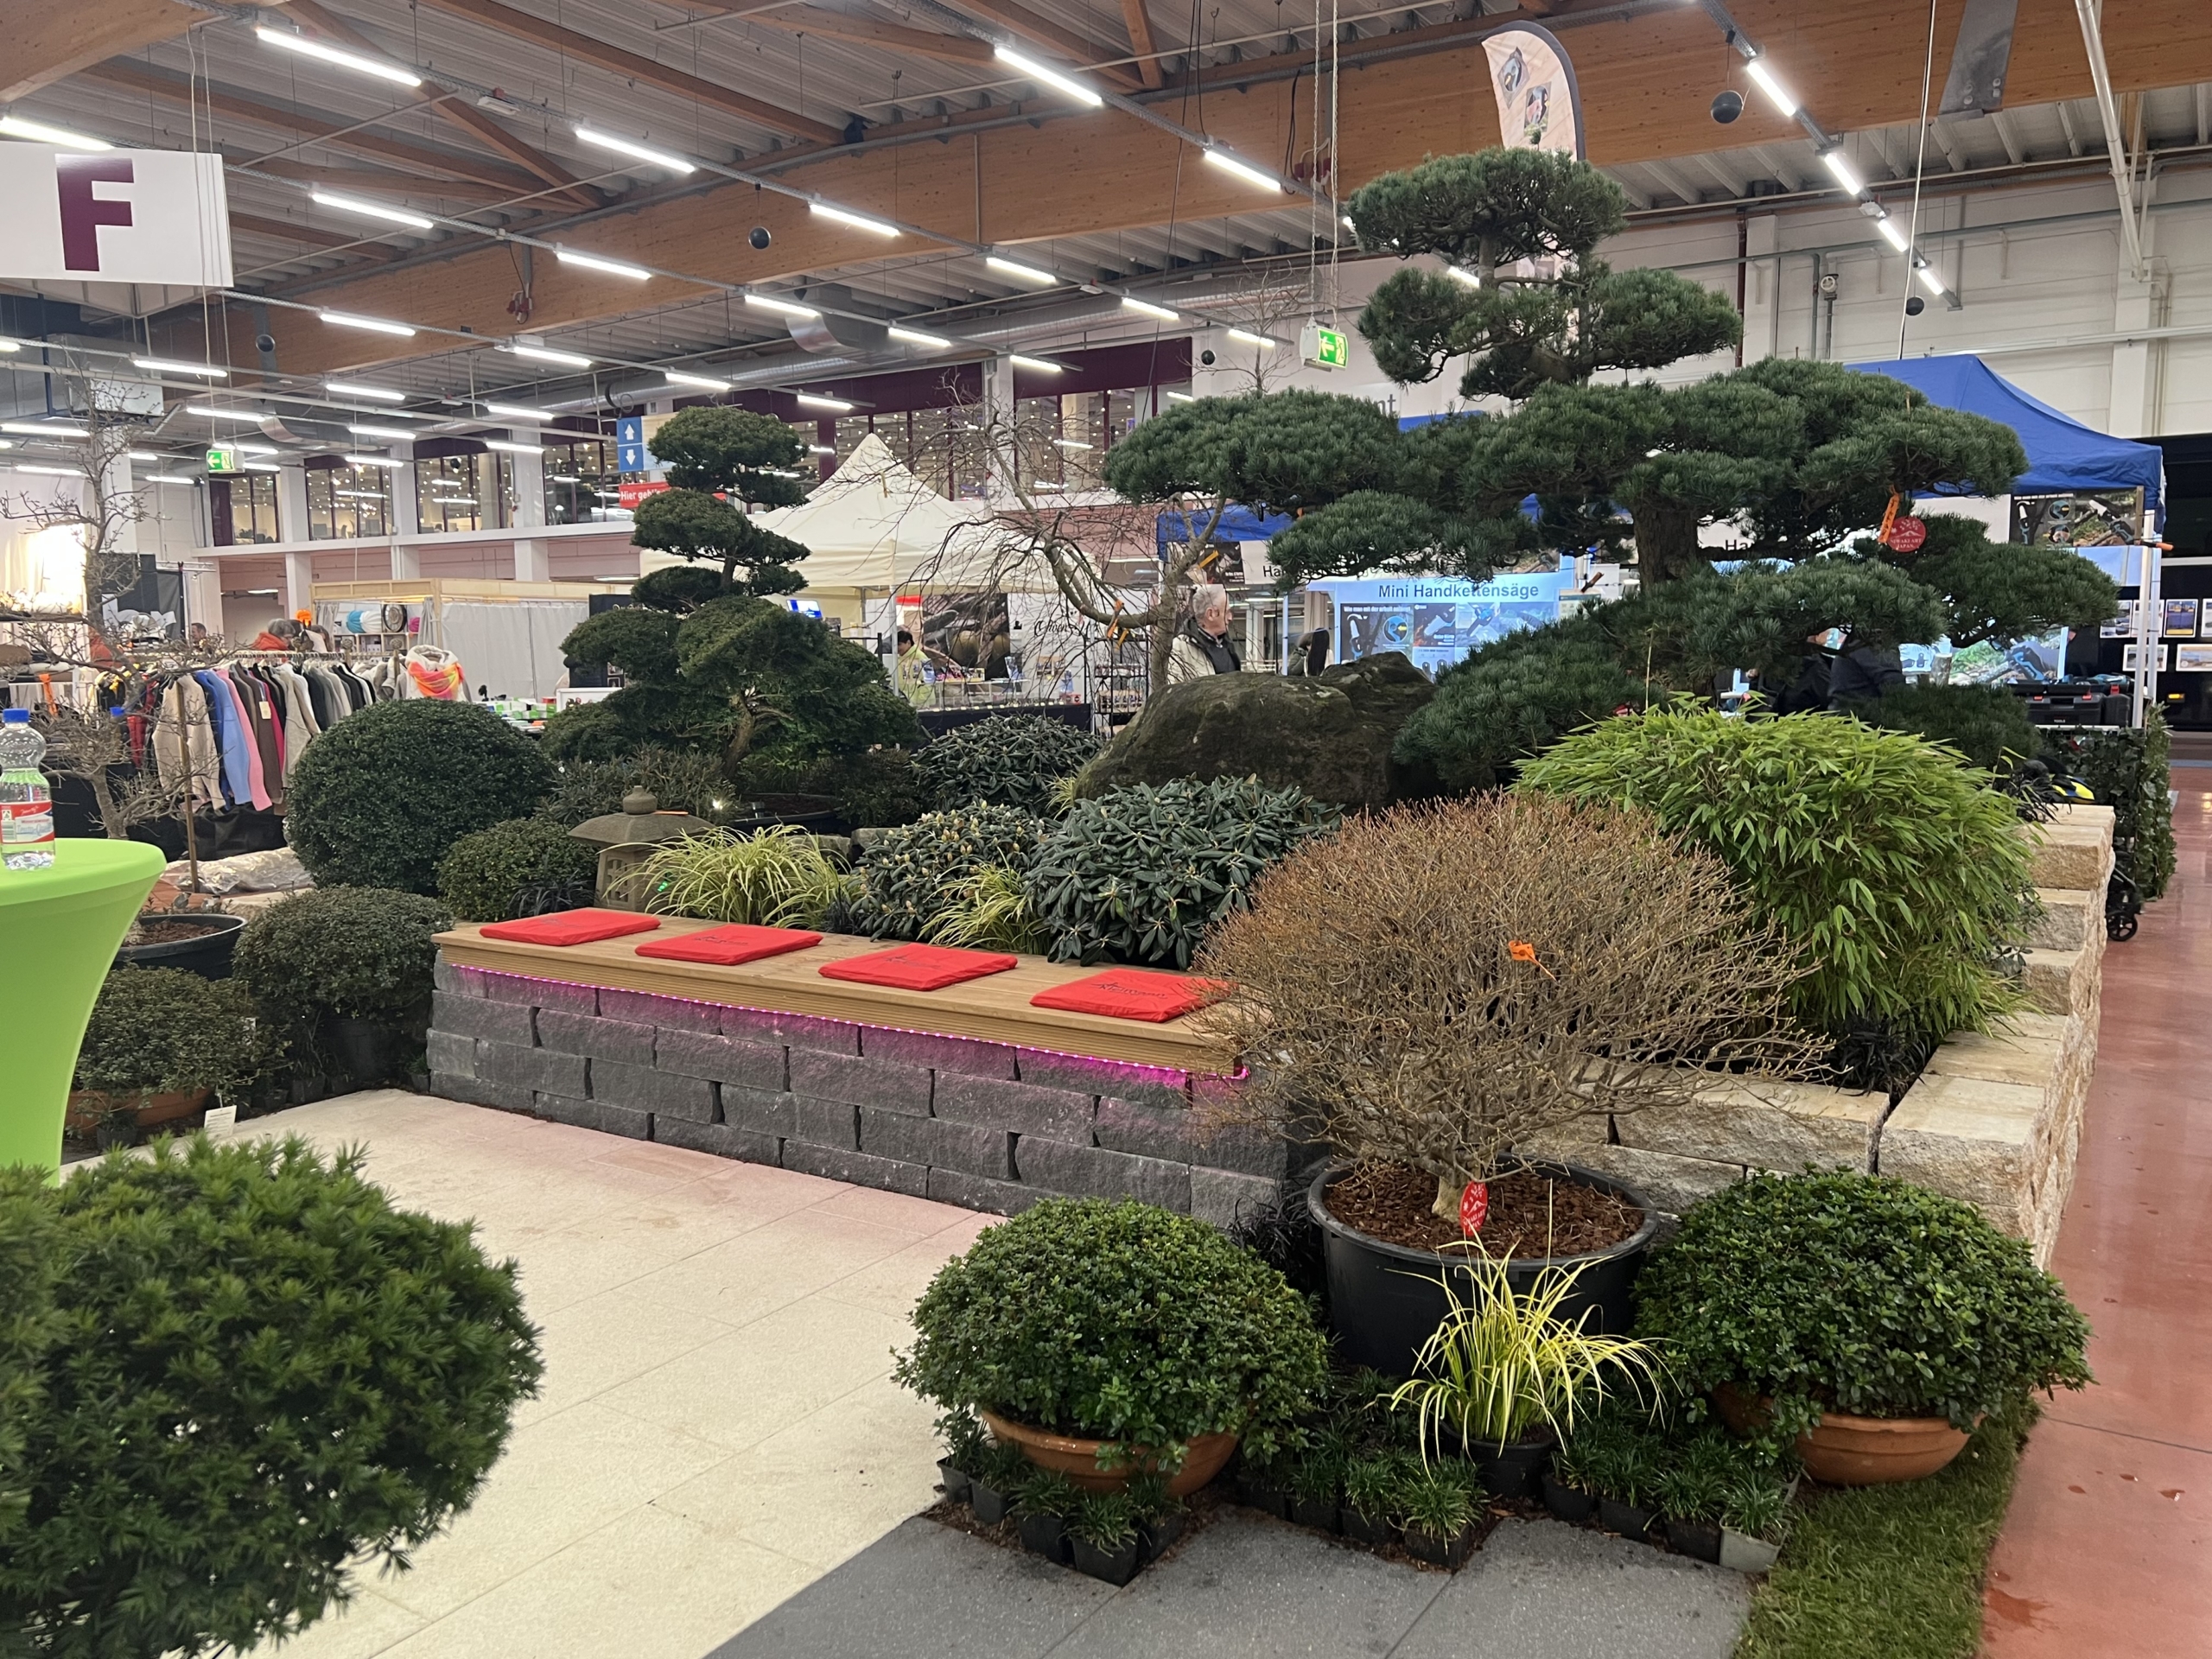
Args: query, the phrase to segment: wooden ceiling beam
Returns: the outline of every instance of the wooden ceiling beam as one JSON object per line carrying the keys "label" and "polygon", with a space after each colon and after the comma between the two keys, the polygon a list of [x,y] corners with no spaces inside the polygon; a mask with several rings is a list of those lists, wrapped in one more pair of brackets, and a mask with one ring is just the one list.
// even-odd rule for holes
{"label": "wooden ceiling beam", "polygon": [[514,38],[530,41],[614,74],[632,79],[698,101],[767,130],[809,141],[834,145],[843,138],[842,129],[818,122],[494,0],[421,0],[435,9],[480,23]]}
{"label": "wooden ceiling beam", "polygon": [[987,66],[995,60],[990,44],[969,36],[948,35],[830,11],[811,6],[797,6],[747,15],[744,21],[784,31],[914,54],[974,67]]}
{"label": "wooden ceiling beam", "polygon": [[10,104],[111,57],[174,39],[209,16],[172,0],[100,0],[95,4],[54,4],[52,0],[0,0],[0,41],[7,43],[7,56],[0,61],[0,106]]}
{"label": "wooden ceiling beam", "polygon": [[1122,0],[1122,7],[1137,61],[1135,66],[1144,87],[1157,89],[1164,84],[1164,70],[1159,56],[1159,48],[1145,0]]}
{"label": "wooden ceiling beam", "polygon": [[[332,167],[289,157],[250,159],[254,172],[346,191],[363,191],[397,201],[440,200],[483,207],[513,200],[512,189],[470,181],[430,179],[381,168]],[[231,153],[239,147],[226,146],[227,165],[235,168],[250,163],[249,160]],[[403,234],[395,226],[390,234]]]}

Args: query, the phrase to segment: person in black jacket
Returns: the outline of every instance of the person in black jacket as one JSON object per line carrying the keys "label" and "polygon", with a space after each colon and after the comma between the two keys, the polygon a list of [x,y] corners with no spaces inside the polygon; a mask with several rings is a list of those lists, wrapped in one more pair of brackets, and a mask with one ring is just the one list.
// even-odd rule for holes
{"label": "person in black jacket", "polygon": [[1878,700],[1888,689],[1905,683],[1900,653],[1896,646],[1859,644],[1853,636],[1847,636],[1831,671],[1827,706],[1831,712],[1847,713],[1853,705]]}

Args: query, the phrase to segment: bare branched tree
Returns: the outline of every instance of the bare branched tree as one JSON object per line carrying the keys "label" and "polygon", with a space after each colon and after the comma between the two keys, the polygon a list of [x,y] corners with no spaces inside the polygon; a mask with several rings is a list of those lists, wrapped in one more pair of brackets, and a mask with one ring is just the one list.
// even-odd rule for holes
{"label": "bare branched tree", "polygon": [[73,363],[51,374],[86,436],[71,442],[71,461],[84,470],[84,480],[72,487],[0,493],[0,518],[31,526],[33,533],[57,529],[74,529],[82,545],[87,613],[96,615],[99,594],[127,588],[138,577],[137,553],[123,546],[124,529],[149,517],[142,488],[112,489],[111,482],[130,450],[141,443],[149,423],[126,410],[111,384]]}

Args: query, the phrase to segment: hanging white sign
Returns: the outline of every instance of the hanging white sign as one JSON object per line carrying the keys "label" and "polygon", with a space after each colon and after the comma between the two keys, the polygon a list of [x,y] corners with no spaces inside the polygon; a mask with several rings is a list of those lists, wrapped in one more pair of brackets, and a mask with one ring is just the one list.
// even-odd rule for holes
{"label": "hanging white sign", "polygon": [[0,220],[9,230],[0,239],[0,278],[28,282],[224,288],[232,283],[232,267],[222,157],[181,151],[115,149],[91,152],[29,143],[0,143]]}

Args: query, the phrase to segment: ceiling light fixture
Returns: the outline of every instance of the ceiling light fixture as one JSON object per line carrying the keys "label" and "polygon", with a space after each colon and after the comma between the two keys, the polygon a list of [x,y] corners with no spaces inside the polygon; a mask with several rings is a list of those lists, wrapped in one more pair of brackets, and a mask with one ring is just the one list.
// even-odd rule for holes
{"label": "ceiling light fixture", "polygon": [[335,394],[396,404],[404,402],[406,394],[397,390],[363,383],[334,379],[326,379],[325,390]]}
{"label": "ceiling light fixture", "polygon": [[1090,451],[1096,447],[1086,442],[1060,438],[1051,441],[1054,446],[1068,450],[1081,451]]}
{"label": "ceiling light fixture", "polygon": [[1796,117],[1800,107],[1796,99],[1766,68],[1761,59],[1754,58],[1745,63],[1745,72],[1755,81],[1783,117]]}
{"label": "ceiling light fixture", "polygon": [[833,446],[817,444],[807,445],[808,452],[817,455],[834,456],[836,453]]}
{"label": "ceiling light fixture", "polygon": [[784,315],[803,319],[814,319],[819,316],[819,312],[808,307],[768,296],[748,292],[742,296],[746,304]]}
{"label": "ceiling light fixture", "polygon": [[402,67],[344,50],[303,35],[262,25],[256,28],[256,35],[265,43],[408,87],[418,87],[423,85],[422,77]]}
{"label": "ceiling light fixture", "polygon": [[584,355],[522,342],[510,342],[501,348],[511,353],[528,359],[578,369],[590,368],[594,360]]}
{"label": "ceiling light fixture", "polygon": [[144,357],[135,357],[130,359],[134,367],[150,372],[183,374],[215,379],[228,379],[230,372],[226,369],[212,365]]}
{"label": "ceiling light fixture", "polygon": [[1278,177],[1217,146],[1209,146],[1202,152],[1206,162],[1255,186],[1278,194],[1286,193],[1287,188]]}
{"label": "ceiling light fixture", "polygon": [[91,151],[107,151],[115,147],[107,141],[13,115],[0,116],[0,133],[29,141]]}
{"label": "ceiling light fixture", "polygon": [[654,273],[640,266],[556,246],[556,255],[561,263],[577,266],[634,280],[648,280]]}
{"label": "ceiling light fixture", "polygon": [[480,440],[489,449],[506,453],[537,455],[543,454],[544,446],[507,440],[484,438]]}
{"label": "ceiling light fixture", "polygon": [[263,462],[247,461],[240,463],[240,471],[264,474],[278,474],[283,469],[278,466]]}
{"label": "ceiling light fixture", "polygon": [[1104,100],[1101,94],[1080,82],[1002,45],[995,46],[995,56],[998,61],[1033,81],[1057,91],[1088,107],[1101,108]]}
{"label": "ceiling light fixture", "polygon": [[354,435],[397,440],[410,442],[418,434],[413,429],[395,428],[367,423],[348,423],[347,430]]}
{"label": "ceiling light fixture", "polygon": [[1915,266],[1915,276],[1931,295],[1940,296],[1946,292],[1945,285],[1929,264],[1924,260],[1916,257]]}
{"label": "ceiling light fixture", "polygon": [[1171,391],[1165,393],[1166,401],[1176,403],[1192,403],[1197,401],[1192,394]]}
{"label": "ceiling light fixture", "polygon": [[866,215],[818,201],[810,201],[809,205],[811,213],[854,228],[886,237],[896,237],[901,233],[897,226]]}
{"label": "ceiling light fixture", "polygon": [[188,475],[149,474],[147,482],[158,484],[190,486],[199,480]]}
{"label": "ceiling light fixture", "polygon": [[1030,371],[1056,374],[1065,372],[1065,365],[1049,360],[1017,353],[1010,353],[1008,360],[1014,366]]}
{"label": "ceiling light fixture", "polygon": [[86,429],[64,424],[23,422],[0,422],[0,431],[27,436],[84,438],[90,435]]}
{"label": "ceiling light fixture", "polygon": [[229,446],[243,454],[268,456],[281,454],[276,447],[245,443],[234,443]]}
{"label": "ceiling light fixture", "polygon": [[133,461],[149,462],[162,462],[169,458],[155,452],[135,450],[128,450],[125,458]]}
{"label": "ceiling light fixture", "polygon": [[574,128],[576,137],[582,142],[669,169],[680,175],[688,175],[696,170],[696,164],[682,156],[578,124]]}
{"label": "ceiling light fixture", "polygon": [[931,349],[948,349],[956,343],[950,339],[899,325],[887,327],[887,334],[890,339],[907,344]]}
{"label": "ceiling light fixture", "polygon": [[731,383],[726,380],[677,370],[664,370],[664,378],[670,385],[686,385],[720,391],[726,391],[731,389]]}
{"label": "ceiling light fixture", "polygon": [[410,464],[397,458],[359,454],[347,454],[341,457],[350,466],[395,468]]}
{"label": "ceiling light fixture", "polygon": [[422,214],[365,200],[317,188],[310,191],[310,199],[317,204],[335,210],[384,220],[426,232],[435,228],[433,221]]}
{"label": "ceiling light fixture", "polygon": [[1875,223],[1877,230],[1896,251],[1904,254],[1910,251],[1910,243],[1904,232],[1899,229],[1894,219],[1885,214]]}
{"label": "ceiling light fixture", "polygon": [[357,315],[324,309],[317,314],[324,323],[384,334],[402,338],[412,338],[417,331],[411,326]]}
{"label": "ceiling light fixture", "polygon": [[1482,285],[1482,279],[1479,274],[1456,264],[1447,264],[1444,272],[1447,276],[1465,285],[1479,289]]}
{"label": "ceiling light fixture", "polygon": [[855,406],[849,401],[820,394],[798,392],[793,394],[795,400],[802,405],[841,413],[849,412]]}
{"label": "ceiling light fixture", "polygon": [[1180,321],[1179,315],[1173,309],[1131,296],[1124,296],[1121,301],[1122,308],[1154,318],[1163,321],[1174,322]]}
{"label": "ceiling light fixture", "polygon": [[1854,196],[1862,193],[1865,187],[1856,176],[1839,146],[1821,152],[1820,158],[1827,168],[1843,188]]}
{"label": "ceiling light fixture", "polygon": [[1270,337],[1238,327],[1230,327],[1227,332],[1229,339],[1270,351],[1279,347],[1283,342]]}
{"label": "ceiling light fixture", "polygon": [[21,349],[20,343],[13,340],[0,338],[0,353],[16,353]]}
{"label": "ceiling light fixture", "polygon": [[56,476],[83,478],[87,475],[82,468],[17,462],[12,470],[22,473]]}
{"label": "ceiling light fixture", "polygon": [[539,422],[550,422],[556,418],[552,413],[529,407],[486,400],[480,406],[489,414]]}
{"label": "ceiling light fixture", "polygon": [[1018,279],[1046,286],[1057,285],[1059,280],[1055,275],[1022,263],[995,255],[988,255],[985,260],[987,267]]}

